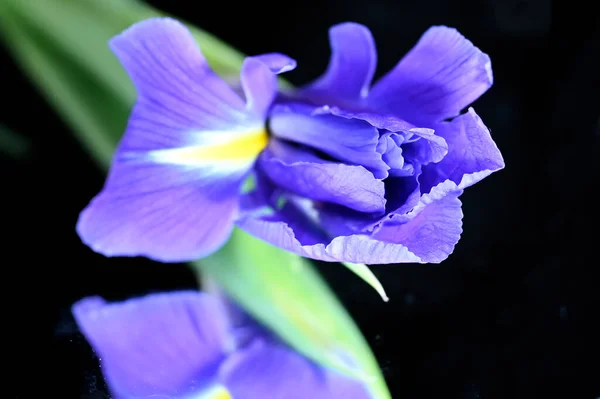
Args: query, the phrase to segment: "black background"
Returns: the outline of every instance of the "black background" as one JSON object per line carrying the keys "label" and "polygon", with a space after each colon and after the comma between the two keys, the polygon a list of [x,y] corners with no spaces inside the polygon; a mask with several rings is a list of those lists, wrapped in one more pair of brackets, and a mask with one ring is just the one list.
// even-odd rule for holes
{"label": "black background", "polygon": [[[504,155],[506,168],[467,190],[462,197],[464,209],[464,233],[453,255],[441,265],[390,265],[373,267],[392,300],[385,305],[372,290],[339,265],[319,264],[320,269],[352,313],[377,356],[394,398],[555,398],[592,399],[600,397],[598,306],[598,195],[594,191],[599,179],[600,37],[598,14],[585,4],[544,0],[429,0],[407,1],[379,0],[333,0],[248,2],[155,0],[150,3],[210,31],[247,54],[280,51],[298,60],[299,68],[286,76],[293,83],[301,85],[322,73],[330,56],[326,31],[334,22],[355,21],[367,25],[375,36],[379,53],[378,76],[390,69],[430,25],[443,24],[455,27],[491,56],[496,85],[474,104]],[[1,158],[2,254],[4,329],[15,337],[6,339],[4,363],[13,377],[3,383],[12,397],[108,398],[95,357],[74,326],[68,307],[77,299],[95,293],[114,300],[155,291],[195,287],[194,277],[184,265],[161,265],[142,259],[106,259],[81,244],[73,229],[79,212],[102,186],[103,177],[64,124],[2,49],[3,124],[31,138],[31,153],[24,159]]]}

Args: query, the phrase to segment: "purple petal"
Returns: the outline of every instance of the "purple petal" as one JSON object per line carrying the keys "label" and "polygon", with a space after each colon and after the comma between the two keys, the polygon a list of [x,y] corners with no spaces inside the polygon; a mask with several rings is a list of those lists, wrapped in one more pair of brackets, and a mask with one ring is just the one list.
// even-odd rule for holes
{"label": "purple petal", "polygon": [[403,155],[402,145],[404,142],[405,136],[397,133],[388,132],[381,135],[377,147],[377,151],[382,154],[382,160],[391,168],[388,172],[390,176],[394,177],[401,176],[410,176],[414,174],[414,166],[406,161]]}
{"label": "purple petal", "polygon": [[368,99],[369,106],[380,113],[396,115],[412,123],[428,127],[432,124],[457,115],[492,86],[493,80],[490,58],[454,29],[442,26],[437,26],[429,29],[421,38],[415,47],[398,63],[396,67],[374,85]]}
{"label": "purple petal", "polygon": [[[261,223],[265,223],[271,225],[285,224],[293,233],[296,240],[304,245],[313,245],[325,243],[330,241],[327,235],[310,215],[314,214],[314,210],[311,207],[310,201],[304,201],[288,195],[281,195],[278,197],[284,200],[283,206],[275,207],[273,213],[263,214],[256,214],[241,218],[237,222],[238,227],[245,229],[253,235],[252,228],[257,226]],[[256,237],[264,239],[261,234],[266,232],[262,230],[257,230]],[[258,225],[251,221],[259,221]],[[278,245],[268,240],[265,241]]]}
{"label": "purple petal", "polygon": [[404,218],[405,215],[413,210],[419,203],[421,195],[418,179],[421,171],[417,169],[415,175],[406,177],[391,177],[385,180],[386,200],[386,214],[382,216],[357,212],[350,209],[334,205],[324,204],[318,208],[318,218],[323,230],[328,232],[333,236],[349,236],[355,234],[370,235],[381,226],[384,221],[388,223],[395,221],[398,218]]}
{"label": "purple petal", "polygon": [[419,137],[425,140],[420,140],[408,146],[408,155],[414,159],[418,164],[423,165],[432,162],[438,162],[448,153],[448,146],[444,138],[436,134],[433,129],[418,127],[392,115],[380,114],[368,111],[360,111],[362,112],[344,110],[338,107],[331,107],[327,109],[331,114],[345,118],[363,120],[378,129],[386,130],[393,133],[402,133],[406,135]]}
{"label": "purple petal", "polygon": [[417,169],[420,171],[421,166],[433,162],[439,162],[446,154],[448,150],[445,140],[441,137],[435,135],[431,129],[421,128],[414,128],[409,130],[400,132],[388,132],[381,135],[377,148],[378,152],[382,153],[382,158],[390,168],[389,175],[393,177],[403,177],[415,175]]}
{"label": "purple petal", "polygon": [[366,97],[376,68],[377,56],[374,40],[369,29],[362,25],[354,23],[343,23],[331,27],[329,34],[332,53],[329,65],[326,72],[314,82],[300,90],[305,94],[311,96],[322,96],[326,99],[331,98],[336,98],[344,101],[355,100]]}
{"label": "purple petal", "polygon": [[434,130],[425,128],[415,128],[407,131],[407,132],[421,139],[415,140],[403,146],[404,154],[410,160],[421,165],[426,165],[430,163],[435,163],[440,161],[445,157],[448,152],[448,145],[444,139],[444,138],[434,133]]}
{"label": "purple petal", "polygon": [[388,193],[388,203],[391,209],[384,217],[373,219],[360,214],[330,207],[320,210],[320,218],[323,228],[342,234],[362,233],[371,235],[371,239],[403,245],[417,258],[419,263],[438,263],[447,258],[460,238],[462,222],[461,204],[457,197],[463,192],[451,181],[447,181],[435,187],[430,193],[421,196],[415,177],[410,178],[390,179],[386,184],[386,189]]}
{"label": "purple petal", "polygon": [[211,253],[219,248],[229,236],[233,227],[233,221],[238,214],[239,188],[243,180],[243,174],[228,174],[217,167],[193,167],[177,165],[160,164],[133,159],[114,163],[104,188],[81,213],[77,225],[77,231],[82,240],[95,251],[107,256],[144,256],[161,262],[180,262],[198,259]]}
{"label": "purple petal", "polygon": [[426,165],[420,180],[423,192],[428,192],[433,187],[449,179],[455,183],[459,189],[463,189],[478,182],[492,173],[504,168],[504,161],[500,152],[492,139],[489,131],[482,121],[471,107],[468,112],[448,122],[441,123],[436,126],[436,133],[445,139],[448,144],[449,152],[439,163]]}
{"label": "purple petal", "polygon": [[263,63],[259,60],[248,56],[243,63],[241,71],[241,84],[246,97],[248,109],[265,119],[266,113],[276,95],[277,87],[277,78],[271,71],[268,66]]}
{"label": "purple petal", "polygon": [[252,57],[248,57],[244,60],[241,71],[241,84],[246,97],[248,109],[255,114],[260,116],[262,120],[266,119],[266,114],[272,103],[277,93],[277,81],[276,74],[291,70],[295,68],[296,62],[285,55],[274,53]]}
{"label": "purple petal", "polygon": [[[158,108],[161,115],[151,121],[167,123],[165,131],[158,135],[153,134],[153,143],[146,143],[153,148],[162,147],[174,147],[181,143],[178,136],[171,134],[173,130],[192,129],[220,130],[234,127],[248,119],[244,101],[221,79],[211,70],[189,30],[179,22],[169,18],[154,18],[135,24],[111,40],[110,46],[125,68],[135,85],[138,93],[138,102],[147,110]],[[141,126],[145,120],[139,120]],[[147,150],[149,146],[140,146]],[[143,149],[136,145],[136,149]]]}
{"label": "purple petal", "polygon": [[383,213],[385,209],[384,186],[383,182],[374,178],[372,173],[361,166],[351,166],[323,160],[307,151],[299,149],[275,139],[269,145],[259,159],[259,165],[269,178],[279,186],[289,191],[312,200],[338,204],[362,212],[376,212]]}
{"label": "purple petal", "polygon": [[337,116],[349,119],[356,119],[364,121],[368,123],[372,126],[378,129],[386,130],[393,132],[407,131],[416,127],[416,126],[406,121],[392,115],[375,112],[367,110],[359,110],[361,111],[345,109],[335,106],[331,107],[327,107],[327,111],[331,114]]}
{"label": "purple petal", "polygon": [[327,238],[305,214],[298,209],[290,207],[284,207],[285,212],[279,211],[272,215],[251,216],[240,218],[237,222],[238,227],[259,238],[276,246],[309,258],[330,262],[342,262],[376,264],[419,262],[420,258],[413,254],[404,245],[387,243],[373,239],[366,235],[339,236],[332,239]]}
{"label": "purple petal", "polygon": [[231,356],[225,363],[221,369],[221,379],[234,399],[255,399],[274,398],[297,399],[329,399],[333,398],[356,399],[368,399],[370,396],[364,386],[359,381],[350,379],[334,372],[322,369],[297,353],[279,344],[263,341],[255,341],[250,347]]}
{"label": "purple petal", "polygon": [[216,376],[217,368],[228,350],[227,324],[224,313],[218,301],[198,292],[181,292],[168,294],[157,294],[108,305],[99,297],[86,298],[75,304],[72,310],[77,324],[101,360],[102,370],[111,391],[116,397],[125,398],[158,396],[163,395],[176,398],[204,389]]}
{"label": "purple petal", "polygon": [[[348,119],[353,119],[365,121],[375,128],[390,131],[380,136],[377,151],[381,153],[384,162],[390,166],[389,174],[393,176],[405,176],[413,173],[401,173],[408,169],[403,166],[398,170],[398,161],[403,162],[405,157],[412,160],[414,164],[425,165],[432,162],[438,162],[448,153],[448,146],[444,138],[436,134],[433,129],[418,127],[391,115],[379,114],[369,111],[351,111],[335,107],[327,107],[327,111],[333,115]],[[412,136],[419,137],[424,140],[410,140]],[[401,133],[404,138],[399,142],[397,135]],[[390,162],[391,157],[395,157],[395,161]],[[399,148],[403,144],[402,152]],[[412,143],[405,144],[406,140]]]}
{"label": "purple petal", "polygon": [[385,221],[373,235],[374,239],[390,243],[402,244],[407,247],[409,251],[418,257],[420,263],[439,263],[447,258],[452,252],[462,233],[462,216],[461,203],[458,197],[462,193],[452,181],[447,181],[437,186],[428,194],[421,196],[419,204],[411,211],[403,215],[396,215],[396,218]]}
{"label": "purple petal", "polygon": [[[402,194],[392,193],[397,196],[392,201],[397,208],[384,217],[372,218],[351,210],[320,209],[319,213],[321,220],[321,228],[330,234],[339,236],[331,239],[315,234],[316,226],[300,209],[289,208],[284,212],[279,211],[274,215],[241,218],[238,222],[239,227],[272,244],[303,256],[324,261],[375,264],[404,263],[438,263],[447,258],[460,238],[462,230],[462,218],[461,203],[457,197],[463,192],[449,180],[433,188],[431,192],[419,197],[419,188],[413,184],[406,186]],[[398,182],[403,179],[391,179]]]}
{"label": "purple petal", "polygon": [[258,60],[265,64],[269,68],[271,72],[275,74],[279,74],[291,71],[296,68],[297,62],[293,59],[283,54],[277,53],[269,53],[251,57]]}
{"label": "purple petal", "polygon": [[275,91],[274,87],[266,87],[267,76],[275,77],[261,62],[249,59],[243,68],[249,96],[248,106],[219,78],[210,69],[188,30],[180,23],[168,18],[156,18],[136,24],[112,40],[111,46],[127,70],[137,88],[138,98],[103,190],[80,215],[77,230],[83,241],[96,251],[108,256],[145,256],[159,261],[174,262],[193,260],[208,255],[220,247],[230,234],[238,209],[240,184],[268,140],[263,115]]}
{"label": "purple petal", "polygon": [[350,164],[363,166],[374,174],[376,178],[386,178],[388,167],[383,161],[380,154],[376,151],[379,135],[378,129],[363,121],[349,119],[331,115],[328,111],[328,107],[315,107],[296,104],[274,106],[270,116],[270,130],[275,137],[308,146],[321,151],[338,160]]}

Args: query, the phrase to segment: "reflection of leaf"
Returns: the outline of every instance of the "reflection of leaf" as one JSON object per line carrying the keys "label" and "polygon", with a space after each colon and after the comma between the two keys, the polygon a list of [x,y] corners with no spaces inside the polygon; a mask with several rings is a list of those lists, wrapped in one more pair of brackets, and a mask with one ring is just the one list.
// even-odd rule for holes
{"label": "reflection of leaf", "polygon": [[11,130],[3,124],[0,124],[0,152],[14,159],[21,159],[26,157],[30,150],[31,144],[29,139]]}
{"label": "reflection of leaf", "polygon": [[389,396],[376,362],[367,344],[349,315],[335,297],[309,261],[257,239],[240,230],[236,229],[226,246],[214,255],[194,263],[195,267],[201,270],[217,281],[227,294],[242,303],[246,304],[246,309],[255,317],[271,327],[282,337],[304,353],[311,353],[316,349],[320,351],[319,360],[342,371],[362,378],[371,383],[375,398],[385,398]]}
{"label": "reflection of leaf", "polygon": [[[57,111],[70,125],[88,152],[106,169],[125,126],[128,115],[135,99],[135,91],[125,72],[108,48],[108,40],[135,22],[162,14],[134,0],[55,0],[44,2],[37,0],[0,0],[0,27],[4,40],[33,81],[37,84]],[[309,261],[260,241],[236,229],[231,239],[224,248],[212,256],[194,264],[195,269],[204,272],[258,319],[262,321],[298,350],[319,363],[362,377],[368,376],[374,397],[383,398],[390,397],[376,362],[359,330]],[[241,54],[203,31],[191,28],[207,59],[217,73],[229,78],[237,75],[243,58]]]}

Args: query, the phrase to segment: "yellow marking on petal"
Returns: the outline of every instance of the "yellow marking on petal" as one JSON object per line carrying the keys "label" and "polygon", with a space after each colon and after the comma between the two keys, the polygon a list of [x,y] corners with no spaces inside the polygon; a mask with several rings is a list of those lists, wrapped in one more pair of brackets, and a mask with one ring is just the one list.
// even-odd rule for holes
{"label": "yellow marking on petal", "polygon": [[257,130],[240,136],[227,142],[210,145],[202,145],[180,148],[175,150],[177,155],[173,154],[178,161],[183,163],[229,161],[253,159],[265,148],[268,142],[268,135],[266,129],[262,128]]}
{"label": "yellow marking on petal", "polygon": [[229,391],[224,388],[222,388],[211,397],[211,399],[233,399]]}
{"label": "yellow marking on petal", "polygon": [[202,396],[203,399],[233,399],[232,395],[230,393],[225,387],[221,386],[218,386],[214,387],[203,395]]}

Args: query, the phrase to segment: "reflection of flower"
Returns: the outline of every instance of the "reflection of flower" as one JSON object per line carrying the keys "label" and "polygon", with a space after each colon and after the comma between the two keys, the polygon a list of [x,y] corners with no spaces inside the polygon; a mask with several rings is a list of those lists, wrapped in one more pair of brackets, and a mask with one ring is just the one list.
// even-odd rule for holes
{"label": "reflection of flower", "polygon": [[157,397],[223,399],[262,399],[266,398],[305,399],[326,399],[333,398],[366,399],[370,396],[358,381],[345,378],[340,374],[320,368],[278,341],[238,309],[208,294],[191,291],[151,295],[118,303],[108,304],[97,296],[84,299],[73,305],[73,312],[78,326],[98,355],[107,384],[116,399]]}
{"label": "reflection of flower", "polygon": [[[316,81],[292,93],[276,97],[276,74],[294,69],[296,62],[279,53],[245,58],[240,77],[246,102],[211,71],[186,28],[171,19],[154,19],[134,25],[110,43],[138,89],[138,101],[132,113],[126,133],[118,149],[105,188],[81,214],[77,232],[88,245],[105,255],[141,255],[163,261],[181,261],[199,258],[217,250],[229,236],[233,224],[279,247],[316,259],[361,263],[440,262],[451,253],[461,234],[461,204],[458,197],[464,189],[505,165],[486,127],[472,109],[458,114],[492,85],[491,60],[454,29],[433,26],[395,68],[370,88],[376,62],[374,41],[367,28],[350,22],[332,27],[330,36],[333,53],[327,72]],[[242,181],[251,174],[256,184],[252,192],[241,194]]]}

